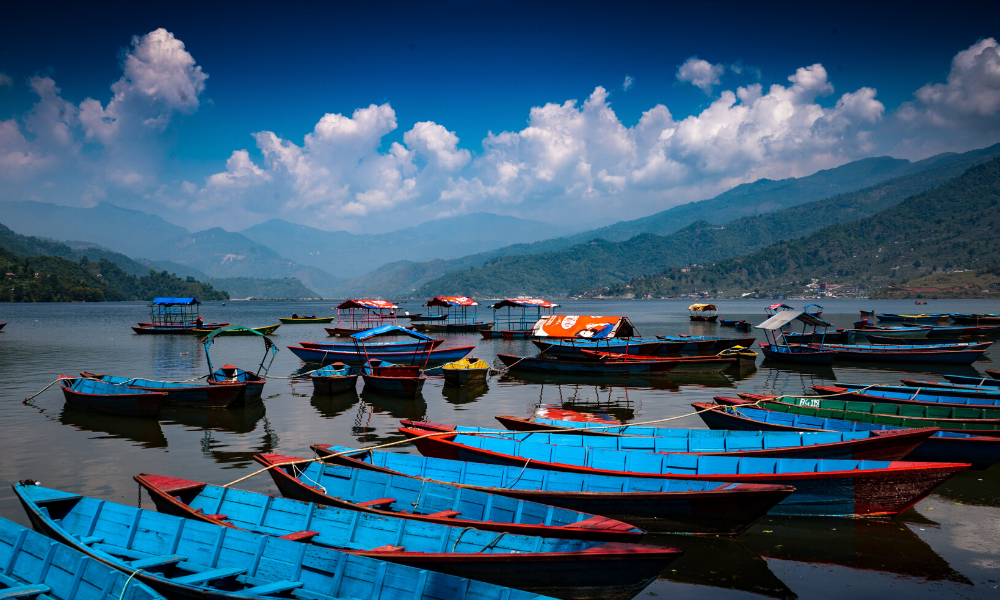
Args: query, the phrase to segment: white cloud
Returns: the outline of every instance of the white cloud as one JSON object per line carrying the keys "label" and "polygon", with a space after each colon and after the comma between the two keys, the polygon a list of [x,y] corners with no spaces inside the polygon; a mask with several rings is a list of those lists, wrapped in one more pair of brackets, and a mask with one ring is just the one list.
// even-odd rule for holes
{"label": "white cloud", "polygon": [[681,82],[687,82],[703,90],[706,95],[711,95],[713,86],[721,84],[721,75],[725,72],[725,67],[720,64],[713,64],[693,56],[685,61],[678,69],[676,75],[677,80]]}
{"label": "white cloud", "polygon": [[899,143],[900,154],[925,155],[931,152],[949,150],[965,150],[995,142],[1000,135],[1000,45],[993,37],[978,41],[968,48],[957,53],[953,59],[946,83],[928,83],[914,92],[914,100],[901,106],[898,113],[898,123],[903,139]]}
{"label": "white cloud", "polygon": [[630,75],[626,74],[622,86],[622,91],[628,91],[634,84],[634,79]]}
{"label": "white cloud", "polygon": [[13,87],[13,79],[9,76],[3,73],[0,73],[0,87],[6,87],[10,88]]}
{"label": "white cloud", "polygon": [[455,133],[449,131],[444,127],[433,122],[417,122],[412,129],[404,134],[404,143],[419,154],[427,158],[430,164],[437,168],[448,171],[453,171],[464,166],[470,161],[471,155],[468,150],[457,148],[459,139]]}

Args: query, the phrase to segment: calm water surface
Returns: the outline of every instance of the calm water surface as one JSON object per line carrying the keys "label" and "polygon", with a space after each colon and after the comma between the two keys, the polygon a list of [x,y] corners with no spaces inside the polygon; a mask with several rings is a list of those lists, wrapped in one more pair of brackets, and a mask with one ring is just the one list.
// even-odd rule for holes
{"label": "calm water surface", "polygon": [[[624,421],[644,421],[690,414],[691,403],[740,392],[810,393],[810,386],[825,382],[896,383],[904,375],[932,379],[944,373],[974,374],[991,365],[986,359],[970,367],[788,369],[759,365],[754,372],[708,379],[665,381],[654,387],[536,379],[493,378],[486,387],[471,391],[445,388],[441,379],[428,380],[420,400],[404,401],[363,392],[332,397],[314,396],[308,380],[269,379],[263,406],[237,411],[164,410],[160,422],[89,414],[67,408],[56,385],[26,405],[21,401],[61,375],[85,370],[124,376],[182,380],[206,373],[204,350],[195,336],[137,336],[128,328],[148,315],[144,303],[97,304],[1,304],[0,371],[0,480],[6,484],[30,477],[52,487],[151,508],[149,497],[142,497],[131,475],[144,472],[224,484],[256,470],[251,457],[263,451],[310,457],[309,444],[371,445],[401,439],[396,430],[400,417],[495,427],[494,414],[532,415],[540,403],[582,410],[607,410]],[[767,518],[736,540],[661,536],[649,542],[685,548],[685,556],[670,566],[640,597],[705,598],[836,598],[937,597],[1000,598],[1000,468],[961,473],[897,520]],[[565,302],[562,314],[627,314],[645,337],[669,333],[732,335],[732,329],[689,323],[685,301]],[[205,319],[261,327],[289,314],[329,314],[330,303],[207,302],[201,309]],[[825,301],[824,319],[848,327],[865,307],[882,312],[999,312],[996,301],[935,301],[919,308],[907,301]],[[284,346],[328,339],[321,325],[283,325],[273,338],[281,349],[269,373],[287,377],[304,367]],[[259,338],[218,338],[211,355],[216,366],[229,362],[253,371],[265,352]],[[535,354],[530,342],[483,341],[476,335],[448,335],[444,346],[477,345],[475,355],[492,362],[496,353]],[[722,316],[761,321],[766,301],[719,302]],[[28,525],[11,490],[0,492],[0,515]],[[240,484],[254,491],[277,493],[266,473]],[[672,427],[705,428],[696,415],[669,422]],[[404,307],[419,313],[418,302]]]}

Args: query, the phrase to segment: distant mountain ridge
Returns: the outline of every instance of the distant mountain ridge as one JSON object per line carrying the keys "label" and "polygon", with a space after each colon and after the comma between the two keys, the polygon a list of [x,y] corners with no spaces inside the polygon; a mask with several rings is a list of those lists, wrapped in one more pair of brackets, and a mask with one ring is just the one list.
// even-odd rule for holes
{"label": "distant mountain ridge", "polygon": [[383,234],[353,234],[342,231],[330,232],[277,219],[247,228],[241,232],[250,239],[273,249],[282,255],[304,265],[310,265],[327,271],[339,277],[355,278],[387,264],[401,260],[414,261],[425,261],[456,258],[513,244],[531,242],[568,235],[570,230],[537,221],[487,213],[473,213],[428,221],[419,225]]}

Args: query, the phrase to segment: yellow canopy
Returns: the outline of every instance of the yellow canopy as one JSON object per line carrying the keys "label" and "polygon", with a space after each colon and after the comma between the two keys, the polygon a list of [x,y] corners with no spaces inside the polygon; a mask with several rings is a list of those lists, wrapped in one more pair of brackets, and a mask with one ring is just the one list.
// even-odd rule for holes
{"label": "yellow canopy", "polygon": [[689,306],[689,310],[696,311],[716,311],[717,307],[712,304],[699,303]]}

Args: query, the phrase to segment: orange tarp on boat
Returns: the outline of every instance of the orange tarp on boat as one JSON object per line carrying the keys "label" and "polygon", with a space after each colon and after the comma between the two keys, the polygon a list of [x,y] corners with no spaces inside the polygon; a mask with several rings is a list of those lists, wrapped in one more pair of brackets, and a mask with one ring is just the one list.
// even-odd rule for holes
{"label": "orange tarp on boat", "polygon": [[388,309],[396,309],[400,307],[389,301],[380,299],[349,299],[337,306],[336,309],[367,309],[371,310]]}
{"label": "orange tarp on boat", "polygon": [[477,306],[480,304],[472,299],[464,296],[462,297],[435,297],[424,305],[429,307],[436,306],[450,307],[455,306]]}
{"label": "orange tarp on boat", "polygon": [[634,327],[626,317],[612,316],[592,316],[560,315],[539,319],[533,327],[533,334],[537,337],[598,339],[608,339],[616,337],[633,337],[636,333]]}
{"label": "orange tarp on boat", "polygon": [[524,308],[531,307],[552,308],[560,305],[541,299],[518,298],[516,299],[506,299],[494,304],[492,308],[497,309],[508,307],[522,307]]}

